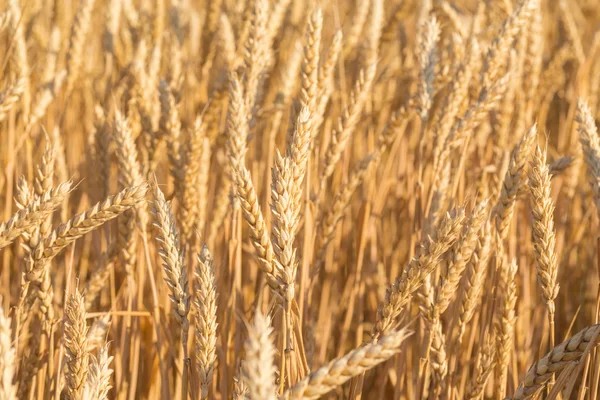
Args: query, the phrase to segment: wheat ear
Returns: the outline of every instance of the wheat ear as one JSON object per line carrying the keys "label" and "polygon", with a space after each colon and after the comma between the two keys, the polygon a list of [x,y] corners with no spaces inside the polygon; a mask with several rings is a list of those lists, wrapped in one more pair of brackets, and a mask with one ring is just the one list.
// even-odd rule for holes
{"label": "wheat ear", "polygon": [[419,255],[411,260],[404,270],[402,274],[387,290],[383,304],[379,307],[377,320],[372,333],[377,337],[391,329],[402,310],[409,301],[412,295],[423,283],[426,278],[437,266],[440,258],[452,245],[459,235],[465,218],[463,210],[458,210],[452,215],[447,213],[440,223],[439,228],[432,237],[427,239]]}
{"label": "wheat ear", "polygon": [[71,182],[66,182],[53,189],[47,191],[44,195],[39,197],[34,200],[26,207],[15,213],[11,219],[5,223],[0,224],[0,248],[6,247],[23,233],[41,224],[62,202],[69,192],[71,186]]}
{"label": "wheat ear", "polygon": [[204,245],[198,257],[198,265],[195,272],[196,278],[195,299],[194,304],[197,312],[195,325],[196,345],[196,362],[198,374],[200,379],[201,393],[203,399],[208,398],[208,392],[212,378],[216,360],[217,322],[217,302],[216,285],[214,273],[214,264],[208,248]]}
{"label": "wheat ear", "polygon": [[82,397],[88,373],[89,359],[89,354],[87,350],[87,336],[88,328],[86,323],[85,314],[84,297],[78,291],[68,297],[65,307],[65,319],[63,344],[65,348],[65,387],[64,392],[69,400],[77,400]]}
{"label": "wheat ear", "polygon": [[525,182],[525,167],[535,141],[537,130],[535,123],[527,132],[518,144],[514,148],[510,159],[508,171],[507,171],[503,182],[500,196],[495,207],[495,213],[496,227],[501,240],[507,237],[510,222],[513,214],[516,197],[520,188]]}
{"label": "wheat ear", "polygon": [[381,338],[376,342],[366,344],[351,351],[342,357],[334,360],[330,362],[326,365],[316,370],[287,390],[283,394],[280,398],[283,400],[292,399],[317,399],[343,384],[353,377],[361,374],[387,360],[399,352],[402,343],[413,333],[405,329],[394,332],[390,332]]}
{"label": "wheat ear", "polygon": [[11,337],[11,319],[5,316],[3,308],[0,305],[0,398],[5,399],[16,399],[17,389],[16,385],[12,382],[15,376],[16,358],[15,348],[14,348]]}
{"label": "wheat ear", "polygon": [[584,157],[587,167],[588,175],[593,195],[594,202],[598,211],[597,211],[600,216],[600,140],[598,137],[598,131],[593,118],[592,113],[587,103],[584,99],[578,99],[577,106],[577,114],[575,119],[578,123],[579,139],[583,149]]}
{"label": "wheat ear", "polygon": [[271,323],[270,319],[257,310],[254,318],[254,322],[248,327],[248,338],[244,344],[245,356],[245,360],[242,365],[241,372],[241,377],[248,391],[248,398],[253,399],[276,400],[277,394],[275,380],[275,374],[276,370],[274,364],[275,348],[270,337],[272,333]]}
{"label": "wheat ear", "polygon": [[170,206],[166,201],[162,192],[156,183],[153,185],[154,219],[154,224],[157,229],[159,234],[156,238],[160,246],[159,254],[163,262],[163,270],[165,274],[165,281],[171,293],[170,298],[173,309],[173,314],[181,326],[182,330],[181,342],[184,350],[184,357],[187,358],[187,338],[189,326],[188,315],[190,305],[189,301],[187,271],[184,262],[184,256],[181,250],[177,228],[173,214]]}
{"label": "wheat ear", "polygon": [[105,343],[99,350],[97,356],[90,354],[89,367],[86,384],[82,399],[85,400],[108,400],[108,394],[111,388],[111,378],[113,371],[110,366],[113,359],[113,357],[108,355],[108,349],[109,345]]}
{"label": "wheat ear", "polygon": [[514,400],[523,400],[531,398],[542,389],[543,389],[554,374],[558,374],[571,363],[577,361],[585,353],[589,346],[596,347],[600,342],[600,323],[586,328],[554,348],[541,359],[532,365],[518,387],[512,398]]}

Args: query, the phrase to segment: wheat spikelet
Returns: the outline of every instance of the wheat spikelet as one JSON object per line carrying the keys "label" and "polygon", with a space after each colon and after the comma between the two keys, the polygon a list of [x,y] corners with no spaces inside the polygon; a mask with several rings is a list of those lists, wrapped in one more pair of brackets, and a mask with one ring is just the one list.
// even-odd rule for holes
{"label": "wheat spikelet", "polygon": [[480,399],[484,391],[486,385],[493,371],[495,356],[495,349],[492,337],[488,334],[486,334],[482,348],[477,356],[476,367],[475,369],[476,373],[476,378],[472,381],[468,390],[466,398],[470,400],[475,400]]}
{"label": "wheat spikelet", "polygon": [[318,83],[318,90],[319,98],[317,108],[317,115],[320,120],[323,117],[327,103],[333,90],[333,82],[332,84],[334,70],[338,62],[342,49],[343,34],[341,30],[338,30],[334,35],[326,57],[319,70]]}
{"label": "wheat spikelet", "polygon": [[557,281],[558,263],[555,248],[555,234],[553,217],[554,206],[550,196],[550,176],[545,154],[538,146],[532,158],[529,176],[529,184],[531,192],[531,205],[533,216],[533,227],[532,232],[538,267],[537,274],[542,296],[548,307],[553,323],[553,317],[555,310],[554,301],[558,294],[559,286]]}
{"label": "wheat spikelet", "polygon": [[228,137],[227,146],[230,164],[234,170],[244,163],[244,157],[247,150],[248,122],[249,115],[244,97],[243,88],[237,76],[234,73],[229,79],[230,84],[229,89],[229,105],[227,117],[227,123]]}
{"label": "wheat spikelet", "polygon": [[5,223],[0,224],[0,248],[6,247],[20,235],[28,230],[41,224],[49,214],[61,204],[63,200],[67,195],[71,186],[71,182],[64,182],[56,188],[48,191],[42,196],[35,199],[26,207],[16,213],[10,220]]}
{"label": "wheat spikelet", "polygon": [[340,117],[336,128],[333,133],[324,158],[321,172],[320,181],[323,189],[325,182],[332,174],[336,165],[345,149],[346,145],[357,125],[374,78],[377,64],[369,65],[365,73],[362,70],[351,94],[349,104]]}
{"label": "wheat spikelet", "polygon": [[24,17],[18,0],[10,0],[8,3],[8,9],[10,13],[10,21],[8,25],[9,31],[13,38],[14,42],[14,52],[11,56],[11,61],[13,61],[16,67],[21,92],[24,96],[25,109],[28,110],[30,100],[29,96],[30,84],[30,68],[28,58],[27,44],[24,32]]}
{"label": "wheat spikelet", "polygon": [[79,5],[71,31],[70,40],[70,45],[67,57],[67,74],[66,89],[69,94],[72,91],[81,71],[83,60],[83,49],[91,24],[92,11],[96,0],[83,0]]}
{"label": "wheat spikelet", "polygon": [[460,280],[475,250],[480,231],[487,217],[487,207],[488,201],[485,200],[476,206],[469,220],[466,224],[466,228],[459,240],[456,241],[453,248],[450,262],[447,268],[448,272],[444,280],[440,283],[440,287],[437,293],[437,297],[434,301],[434,315],[440,315],[450,306],[451,297],[458,288]]}
{"label": "wheat spikelet", "polygon": [[65,223],[56,228],[53,232],[41,241],[32,253],[33,262],[29,266],[26,274],[27,280],[33,280],[38,278],[42,272],[40,266],[43,261],[54,257],[67,246],[82,236],[97,228],[106,222],[116,217],[123,212],[133,207],[142,201],[147,191],[147,185],[126,188],[114,196],[109,197],[103,201],[98,203],[86,211],[75,216]]}
{"label": "wheat spikelet", "polygon": [[50,81],[41,88],[36,95],[32,107],[31,113],[30,113],[25,131],[29,132],[33,127],[45,114],[48,108],[58,93],[61,89],[67,73],[65,69],[59,73]]}
{"label": "wheat spikelet", "polygon": [[185,350],[187,343],[187,337],[189,326],[188,316],[189,308],[189,299],[187,274],[184,262],[184,256],[181,250],[177,229],[170,205],[166,201],[162,192],[156,183],[153,189],[154,217],[154,224],[159,233],[156,239],[161,248],[159,254],[163,262],[163,270],[165,274],[165,281],[171,293],[170,297],[173,309],[173,314],[182,327],[182,336],[181,341]]}
{"label": "wheat spikelet", "polygon": [[268,284],[275,293],[279,293],[280,289],[280,282],[278,278],[281,274],[281,266],[274,258],[274,252],[273,247],[266,224],[263,217],[249,171],[244,166],[240,166],[235,173],[235,178],[238,198],[239,198],[244,217],[250,228],[250,234],[252,243],[257,254],[259,265],[264,273]]}
{"label": "wheat spikelet", "polygon": [[88,372],[89,360],[89,354],[87,350],[87,335],[88,329],[85,318],[84,297],[78,292],[69,296],[65,308],[65,316],[63,344],[65,349],[65,365],[64,369],[65,379],[65,387],[64,392],[67,398],[72,400],[76,400],[81,398],[83,394]]}
{"label": "wheat spikelet", "polygon": [[507,235],[510,222],[511,221],[517,194],[525,179],[525,167],[534,143],[536,137],[537,129],[535,123],[527,132],[513,151],[511,155],[508,171],[507,171],[503,182],[500,196],[495,207],[495,212],[496,226],[500,239],[504,239]]}
{"label": "wheat spikelet", "polygon": [[571,167],[575,162],[575,158],[570,156],[562,157],[555,160],[548,164],[549,173],[552,178],[559,175]]}
{"label": "wheat spikelet", "polygon": [[[327,247],[333,238],[337,224],[340,222],[347,208],[354,193],[362,183],[368,171],[370,165],[375,159],[375,155],[369,155],[360,161],[353,169],[350,174],[346,183],[340,191],[334,198],[331,207],[323,217],[319,232],[316,254],[317,256],[316,262],[317,268],[324,260],[326,255]],[[313,274],[317,274],[316,270]]]}
{"label": "wheat spikelet", "polygon": [[293,183],[294,203],[300,204],[302,192],[303,192],[302,184],[306,173],[310,150],[312,134],[312,130],[314,125],[308,107],[303,107],[299,112],[295,128],[288,139],[286,149],[286,157],[290,159],[293,166]]}
{"label": "wheat spikelet", "polygon": [[160,83],[160,103],[161,107],[160,128],[161,134],[167,138],[169,165],[171,174],[175,182],[176,192],[180,193],[180,188],[184,178],[183,173],[183,164],[181,142],[181,123],[179,114],[178,105],[171,89],[166,81],[162,80]]}
{"label": "wheat spikelet", "polygon": [[295,203],[294,194],[293,166],[290,159],[282,157],[277,150],[275,157],[275,165],[272,169],[271,208],[275,220],[273,227],[273,248],[278,261],[281,265],[281,278],[285,286],[284,291],[286,297],[290,302],[294,297],[294,285],[297,271],[296,252],[294,245],[295,234],[298,221],[297,217],[300,204]]}
{"label": "wheat spikelet", "polygon": [[416,109],[422,121],[427,121],[429,111],[433,98],[434,90],[433,86],[434,76],[434,68],[437,62],[436,49],[440,34],[440,27],[435,17],[426,20],[423,27],[421,27],[422,35],[419,40],[419,66],[420,64],[419,78],[416,99]]}
{"label": "wheat spikelet", "polygon": [[497,317],[494,327],[497,347],[496,352],[497,363],[496,380],[496,391],[500,399],[505,395],[506,387],[507,369],[509,365],[516,320],[516,313],[515,309],[517,297],[515,277],[517,270],[517,265],[515,259],[508,263],[502,259],[504,255],[500,254],[499,279],[499,285],[502,295],[498,304]]}
{"label": "wheat spikelet", "polygon": [[11,338],[11,319],[5,316],[3,308],[0,305],[0,398],[9,400],[10,399],[16,399],[17,390],[16,386],[13,382],[15,375],[16,363],[17,363],[15,350]]}
{"label": "wheat spikelet", "polygon": [[87,333],[87,345],[86,350],[89,354],[98,348],[101,352],[106,339],[110,322],[111,314],[107,314],[97,319],[90,327]]}
{"label": "wheat spikelet", "polygon": [[268,0],[254,0],[251,22],[251,26],[245,48],[244,59],[246,74],[245,94],[246,96],[246,105],[252,116],[256,113],[255,109],[257,100],[259,97],[259,90],[261,86],[262,76],[270,61],[271,56],[270,51],[270,39],[268,35],[267,25],[269,21],[267,17],[270,13]]}
{"label": "wheat spikelet", "polygon": [[375,343],[369,343],[351,351],[342,357],[334,360],[330,362],[326,365],[316,370],[284,392],[280,399],[317,399],[344,383],[353,377],[363,373],[368,370],[387,360],[399,352],[402,343],[413,333],[403,328],[402,330],[391,332],[382,337]]}
{"label": "wheat spikelet", "polygon": [[195,271],[196,278],[195,299],[194,303],[197,313],[195,325],[196,347],[196,365],[199,377],[202,394],[203,399],[208,398],[208,392],[212,377],[216,360],[217,322],[216,286],[214,274],[214,267],[212,258],[205,244],[197,258],[199,263]]}
{"label": "wheat spikelet", "polygon": [[277,396],[275,381],[275,369],[274,364],[275,348],[272,343],[270,337],[272,333],[271,323],[270,319],[257,310],[255,314],[253,323],[248,328],[248,338],[244,345],[245,355],[246,357],[241,369],[241,378],[248,391],[247,398],[254,399],[275,400]]}
{"label": "wheat spikelet", "polygon": [[432,391],[433,396],[437,398],[446,390],[446,378],[448,374],[448,361],[446,351],[446,339],[444,334],[442,331],[442,325],[440,320],[436,318],[432,327],[431,328],[431,335],[430,358],[432,374],[432,383],[434,387]]}
{"label": "wheat spikelet", "polygon": [[390,330],[404,307],[409,301],[412,295],[423,283],[426,278],[436,267],[442,254],[446,252],[458,237],[464,221],[465,216],[463,210],[458,210],[454,215],[446,214],[440,223],[439,227],[434,236],[426,241],[419,255],[411,260],[402,273],[386,291],[386,297],[383,304],[379,306],[377,321],[372,332],[375,337]]}
{"label": "wheat spikelet", "polygon": [[467,325],[472,319],[482,293],[488,261],[491,254],[491,244],[492,232],[489,220],[481,231],[478,237],[478,241],[468,266],[463,288],[456,302],[457,306],[458,324],[458,341],[461,342]]}
{"label": "wheat spikelet", "polygon": [[590,109],[586,101],[582,99],[578,99],[577,106],[577,113],[576,120],[578,124],[579,140],[582,146],[590,183],[592,190],[594,202],[598,211],[598,215],[600,215],[600,141],[598,137],[598,132]]}
{"label": "wheat spikelet", "polygon": [[481,73],[481,81],[485,84],[496,81],[501,74],[506,62],[506,57],[516,37],[524,26],[529,20],[531,13],[534,12],[537,0],[521,0],[510,15],[503,22],[499,34],[495,37],[487,51],[483,66]]}
{"label": "wheat spikelet", "polygon": [[89,310],[101,292],[108,282],[108,279],[113,268],[113,262],[110,258],[110,253],[105,253],[101,257],[97,267],[92,272],[86,282],[84,290],[86,305],[85,303],[86,310]]}
{"label": "wheat spikelet", "polygon": [[595,347],[599,344],[600,340],[598,333],[600,329],[600,325],[596,324],[582,330],[559,345],[554,348],[541,359],[532,365],[523,379],[512,398],[514,400],[520,400],[532,398],[537,393],[546,386],[547,383],[554,374],[558,374],[571,363],[577,361],[584,353],[589,346]]}
{"label": "wheat spikelet", "polygon": [[202,190],[206,190],[203,174],[207,173],[201,170],[207,167],[208,162],[204,159],[206,150],[204,147],[208,145],[206,139],[206,131],[200,115],[195,121],[191,132],[191,136],[186,146],[185,167],[185,177],[183,187],[182,203],[179,211],[182,231],[182,235],[188,242],[193,233],[194,226],[197,226],[200,219],[198,216],[200,205],[198,198]]}
{"label": "wheat spikelet", "polygon": [[347,55],[353,50],[355,49],[359,41],[367,19],[370,8],[371,0],[364,0],[356,3],[356,8],[354,16],[353,16],[350,30],[346,36],[346,40],[344,48],[344,54]]}
{"label": "wheat spikelet", "polygon": [[84,400],[108,400],[108,394],[111,388],[111,378],[113,371],[110,367],[113,357],[108,355],[108,349],[109,345],[105,343],[100,349],[97,356],[91,355],[89,357],[89,368],[85,387],[82,398]]}
{"label": "wheat spikelet", "polygon": [[321,34],[323,21],[322,10],[318,8],[312,12],[309,18],[305,33],[305,43],[304,43],[301,80],[301,97],[300,102],[302,107],[306,107],[312,116],[316,111],[318,88],[318,78],[319,56],[321,40]]}
{"label": "wheat spikelet", "polygon": [[18,101],[21,97],[24,91],[25,80],[19,79],[14,83],[9,86],[0,93],[0,122],[4,120],[8,115],[8,114],[15,106]]}

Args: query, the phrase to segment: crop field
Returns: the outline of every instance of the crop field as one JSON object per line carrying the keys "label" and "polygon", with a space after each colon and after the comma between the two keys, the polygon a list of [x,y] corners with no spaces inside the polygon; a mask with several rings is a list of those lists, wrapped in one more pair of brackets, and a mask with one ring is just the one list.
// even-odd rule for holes
{"label": "crop field", "polygon": [[514,399],[598,400],[600,389],[600,0],[0,0],[0,341],[0,400],[377,399]]}

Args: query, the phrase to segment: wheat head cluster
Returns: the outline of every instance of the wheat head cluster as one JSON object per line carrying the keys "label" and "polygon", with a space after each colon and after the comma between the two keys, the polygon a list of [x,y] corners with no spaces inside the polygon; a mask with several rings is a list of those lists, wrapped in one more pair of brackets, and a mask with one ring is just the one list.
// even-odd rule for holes
{"label": "wheat head cluster", "polygon": [[0,5],[0,216],[0,349],[0,400],[209,399],[287,400],[292,399],[598,399],[600,392],[600,119],[600,0],[1,0]]}

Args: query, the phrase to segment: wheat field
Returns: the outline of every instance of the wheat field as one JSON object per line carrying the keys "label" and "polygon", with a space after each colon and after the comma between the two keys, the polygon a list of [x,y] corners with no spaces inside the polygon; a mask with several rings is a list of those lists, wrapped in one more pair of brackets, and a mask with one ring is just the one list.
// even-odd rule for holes
{"label": "wheat field", "polygon": [[0,210],[0,394],[0,400],[182,399],[558,399],[597,400],[600,393],[600,169],[600,0],[1,0],[0,5]]}

